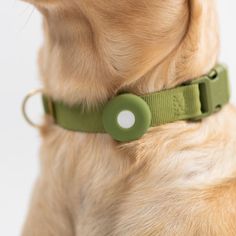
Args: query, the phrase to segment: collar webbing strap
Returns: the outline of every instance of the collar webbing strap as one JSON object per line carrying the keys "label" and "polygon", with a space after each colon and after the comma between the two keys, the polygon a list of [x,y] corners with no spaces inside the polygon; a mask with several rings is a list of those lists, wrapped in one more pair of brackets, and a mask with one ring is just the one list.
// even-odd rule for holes
{"label": "collar webbing strap", "polygon": [[189,83],[175,88],[141,96],[137,96],[129,93],[121,94],[112,99],[106,105],[101,105],[94,110],[87,111],[80,105],[71,107],[59,101],[52,101],[50,97],[44,95],[43,100],[45,112],[53,116],[55,123],[64,128],[72,131],[76,131],[92,133],[109,133],[115,140],[122,141],[130,141],[138,139],[146,132],[148,128],[181,120],[199,120],[212,114],[228,103],[230,98],[228,77],[226,68],[221,65],[217,65],[209,74],[196,79]]}

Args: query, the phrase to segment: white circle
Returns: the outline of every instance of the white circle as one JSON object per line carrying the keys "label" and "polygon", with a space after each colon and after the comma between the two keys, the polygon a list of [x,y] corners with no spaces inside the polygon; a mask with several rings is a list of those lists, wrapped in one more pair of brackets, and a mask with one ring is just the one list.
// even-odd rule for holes
{"label": "white circle", "polygon": [[120,127],[125,128],[123,129],[128,129],[134,126],[135,122],[135,116],[132,112],[128,110],[124,110],[119,113],[117,117],[117,121]]}

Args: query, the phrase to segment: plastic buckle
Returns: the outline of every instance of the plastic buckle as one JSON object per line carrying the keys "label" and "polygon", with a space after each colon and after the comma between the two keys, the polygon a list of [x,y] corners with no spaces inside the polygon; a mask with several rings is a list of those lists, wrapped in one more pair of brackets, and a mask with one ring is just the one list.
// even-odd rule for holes
{"label": "plastic buckle", "polygon": [[229,102],[230,97],[230,93],[228,76],[227,69],[223,66],[221,65],[217,65],[209,74],[199,78],[199,79],[192,81],[191,84],[198,84],[199,86],[200,96],[202,115],[198,116],[192,120],[199,120],[204,118],[220,110],[223,106]]}

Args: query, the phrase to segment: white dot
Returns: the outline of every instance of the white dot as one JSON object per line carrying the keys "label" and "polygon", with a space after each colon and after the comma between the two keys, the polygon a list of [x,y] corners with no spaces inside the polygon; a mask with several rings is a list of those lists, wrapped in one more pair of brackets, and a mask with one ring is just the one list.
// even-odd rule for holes
{"label": "white dot", "polygon": [[120,127],[125,128],[123,129],[128,129],[134,126],[135,122],[135,116],[132,112],[128,110],[124,110],[119,113],[117,117],[117,121]]}

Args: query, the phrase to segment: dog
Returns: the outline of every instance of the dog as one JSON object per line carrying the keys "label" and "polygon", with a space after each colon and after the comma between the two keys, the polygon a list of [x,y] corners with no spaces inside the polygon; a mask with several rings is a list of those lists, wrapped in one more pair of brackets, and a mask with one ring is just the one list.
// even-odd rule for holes
{"label": "dog", "polygon": [[[44,124],[41,129],[42,145],[40,153],[41,172],[34,189],[30,209],[22,232],[23,236],[171,236],[236,236],[236,109],[232,104],[228,104],[218,112],[197,122],[179,121],[150,128],[144,136],[131,142],[117,142],[108,134],[72,132],[55,125],[50,116],[46,116]],[[217,62],[219,51],[219,35],[216,5],[215,0],[112,0],[29,0],[42,13],[45,41],[39,53],[39,65],[44,91],[54,99],[62,101],[70,106],[80,103],[87,109],[95,108],[100,104],[105,103],[121,91],[126,90],[134,94],[141,95],[173,88],[209,72]]]}

